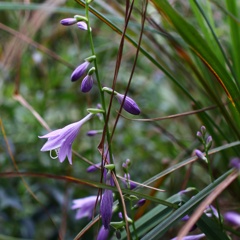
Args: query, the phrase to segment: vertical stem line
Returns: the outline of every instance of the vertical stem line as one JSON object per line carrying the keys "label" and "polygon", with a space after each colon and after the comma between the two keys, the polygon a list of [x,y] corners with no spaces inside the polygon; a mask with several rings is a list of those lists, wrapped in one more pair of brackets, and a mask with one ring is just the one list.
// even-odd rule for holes
{"label": "vertical stem line", "polygon": [[[108,145],[108,147],[107,151],[109,151],[110,159],[110,163],[113,163],[112,150],[111,146],[110,135],[107,118],[106,113],[106,107],[104,93],[102,90],[102,86],[100,80],[98,69],[97,60],[97,56],[94,60],[95,73],[100,94],[101,104],[104,111],[103,116],[105,125],[104,127],[105,131],[103,131],[103,135],[106,133]],[[92,53],[92,55],[95,55],[94,43],[93,42],[92,31],[90,27],[89,12],[89,4],[90,3],[86,2],[85,9],[86,12],[85,13],[88,20],[87,24],[88,28],[89,37],[90,41],[90,45]],[[104,155],[103,153],[103,158],[105,159]]]}

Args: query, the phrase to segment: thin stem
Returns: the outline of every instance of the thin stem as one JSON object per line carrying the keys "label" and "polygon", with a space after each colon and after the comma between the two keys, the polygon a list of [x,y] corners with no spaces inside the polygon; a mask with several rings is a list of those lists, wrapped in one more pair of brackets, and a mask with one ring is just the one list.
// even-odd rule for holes
{"label": "thin stem", "polygon": [[[106,133],[108,145],[108,147],[107,151],[109,151],[110,159],[110,163],[113,163],[112,151],[110,139],[110,135],[108,125],[106,113],[106,107],[104,93],[102,90],[102,87],[100,79],[98,70],[97,57],[93,60],[93,61],[95,69],[95,73],[97,81],[97,83],[100,95],[101,104],[104,111],[103,115],[105,126],[105,131],[103,131],[103,135],[104,134]],[[94,46],[91,28],[90,28],[89,9],[89,4],[90,3],[86,2],[85,9],[86,18],[88,19],[87,23],[89,36],[90,41],[90,45],[92,53],[92,55],[95,55],[96,57]],[[103,153],[103,157],[104,159],[104,155]]]}

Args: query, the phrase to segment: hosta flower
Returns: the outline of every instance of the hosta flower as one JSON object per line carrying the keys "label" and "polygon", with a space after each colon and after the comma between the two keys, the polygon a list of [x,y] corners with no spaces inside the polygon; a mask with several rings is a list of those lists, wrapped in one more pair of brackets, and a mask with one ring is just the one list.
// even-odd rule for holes
{"label": "hosta flower", "polygon": [[[140,114],[140,110],[138,106],[134,100],[127,96],[126,97],[123,105],[123,109],[131,114],[135,115],[139,115]],[[115,96],[120,104],[122,104],[124,97],[124,95],[122,94],[117,93]]]}
{"label": "hosta flower", "polygon": [[239,228],[240,224],[240,214],[232,211],[228,212],[227,211],[224,215],[224,220],[230,224],[236,226],[238,226]]}
{"label": "hosta flower", "polygon": [[90,91],[92,89],[93,85],[93,79],[92,75],[87,75],[83,80],[81,84],[81,91],[85,93]]}
{"label": "hosta flower", "polygon": [[75,18],[64,18],[66,19],[62,19],[60,22],[61,24],[65,26],[69,26],[74,24],[78,22],[77,21]]}
{"label": "hosta flower", "polygon": [[97,240],[107,240],[108,239],[109,231],[110,230],[106,229],[103,225],[100,229],[99,234],[98,232]]}
{"label": "hosta flower", "polygon": [[90,63],[91,62],[86,61],[85,62],[78,66],[73,72],[71,76],[71,81],[74,81],[72,82],[76,81],[83,76],[87,69]]}
{"label": "hosta flower", "polygon": [[84,198],[73,200],[73,206],[71,208],[73,209],[77,209],[76,215],[76,219],[80,219],[84,217],[88,217],[90,219],[92,216],[93,212],[96,202],[97,196],[89,196]]}
{"label": "hosta flower", "polygon": [[87,22],[81,21],[77,23],[78,28],[82,30],[87,30],[88,27],[86,23]]}
{"label": "hosta flower", "polygon": [[93,117],[93,113],[89,113],[86,117],[79,121],[66,126],[65,127],[61,129],[55,130],[45,135],[41,136],[38,137],[41,138],[48,138],[47,142],[45,143],[41,149],[41,151],[47,151],[56,150],[60,162],[63,162],[67,156],[70,164],[72,164],[72,146],[73,142],[78,134],[80,129],[83,124]]}

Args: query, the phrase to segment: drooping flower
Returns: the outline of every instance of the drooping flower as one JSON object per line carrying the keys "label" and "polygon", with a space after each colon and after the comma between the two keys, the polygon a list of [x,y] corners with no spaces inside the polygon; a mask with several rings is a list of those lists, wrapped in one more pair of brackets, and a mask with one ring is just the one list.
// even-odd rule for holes
{"label": "drooping flower", "polygon": [[83,76],[87,69],[90,63],[89,61],[85,61],[85,62],[79,65],[73,72],[71,76],[71,81],[74,81],[72,82],[76,81]]}
{"label": "drooping flower", "polygon": [[73,200],[73,207],[72,205],[71,209],[77,209],[76,215],[76,219],[80,219],[84,217],[88,217],[90,219],[92,216],[93,212],[96,202],[97,196],[90,196],[85,198],[77,199]]}
{"label": "drooping flower", "polygon": [[66,19],[62,19],[60,22],[61,24],[65,26],[69,26],[74,24],[77,23],[77,19],[73,18],[64,18]]}
{"label": "drooping flower", "polygon": [[230,224],[236,226],[238,226],[239,228],[240,224],[240,214],[233,211],[228,211],[230,212],[226,212],[224,215],[224,220]]}
{"label": "drooping flower", "polygon": [[41,138],[48,138],[47,142],[45,143],[41,149],[41,151],[47,151],[56,150],[58,155],[59,161],[63,162],[67,156],[70,164],[72,164],[72,146],[73,142],[78,134],[80,129],[83,124],[93,117],[93,113],[89,113],[86,117],[79,121],[68,125],[61,129],[55,130],[45,135],[41,136],[38,137]]}
{"label": "drooping flower", "polygon": [[77,25],[79,29],[83,30],[87,30],[88,28],[87,24],[85,23],[87,22],[81,21],[76,23],[78,24]]}
{"label": "drooping flower", "polygon": [[93,79],[92,75],[86,75],[81,84],[81,91],[85,93],[90,91],[92,89],[93,85]]}
{"label": "drooping flower", "polygon": [[97,240],[107,240],[108,238],[109,232],[108,228],[107,230],[104,226],[102,226],[99,231],[97,238]]}
{"label": "drooping flower", "polygon": [[[202,234],[194,235],[193,235],[186,236],[180,239],[184,240],[198,240],[206,236],[205,235],[203,232]],[[178,240],[178,238],[176,237],[174,238],[170,239],[172,240]]]}
{"label": "drooping flower", "polygon": [[[134,100],[127,96],[126,97],[123,105],[123,109],[131,114],[135,115],[139,115],[140,113],[140,109]],[[116,97],[119,103],[122,104],[124,97],[124,95],[122,94],[116,93],[115,97]]]}

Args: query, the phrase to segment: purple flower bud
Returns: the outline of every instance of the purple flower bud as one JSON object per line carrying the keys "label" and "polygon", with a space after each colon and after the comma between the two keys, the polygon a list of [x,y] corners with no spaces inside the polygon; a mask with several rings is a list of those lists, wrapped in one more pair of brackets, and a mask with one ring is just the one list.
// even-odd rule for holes
{"label": "purple flower bud", "polygon": [[232,211],[233,212],[229,211],[231,212],[226,212],[224,215],[224,217],[225,221],[232,225],[236,226],[240,226],[240,214]]}
{"label": "purple flower bud", "polygon": [[205,161],[206,163],[207,161],[207,159],[204,155],[200,150],[195,150],[195,153],[198,158]]}
{"label": "purple flower bud", "polygon": [[[202,234],[194,235],[193,235],[186,236],[180,239],[184,240],[198,240],[206,236],[205,235],[203,232]],[[170,239],[172,240],[178,240],[178,238],[176,237],[174,238]]]}
{"label": "purple flower bud", "polygon": [[101,163],[97,163],[99,164],[92,165],[87,168],[87,172],[90,172],[88,173],[93,172],[94,172],[98,170],[101,165]]}
{"label": "purple flower bud", "polygon": [[92,75],[87,75],[83,80],[81,84],[81,91],[85,93],[90,91],[92,89],[93,85],[93,79]]}
{"label": "purple flower bud", "polygon": [[74,81],[72,82],[76,81],[83,76],[83,75],[86,71],[90,63],[91,62],[86,61],[85,62],[78,66],[73,72],[71,76],[71,81]]}
{"label": "purple flower bud", "polygon": [[81,21],[77,23],[78,28],[82,30],[87,30],[88,26],[87,25],[84,21]]}
{"label": "purple flower bud", "polygon": [[123,218],[122,212],[119,212],[118,215],[120,219],[124,219]]}
{"label": "purple flower bud", "polygon": [[100,207],[100,211],[102,218],[102,222],[104,226],[105,229],[109,229],[110,221],[111,223],[112,214],[113,198],[113,194],[111,190],[107,189],[105,189],[101,202]]}
{"label": "purple flower bud", "polygon": [[91,136],[90,137],[94,136],[100,132],[96,130],[91,130],[87,132],[87,136]]}
{"label": "purple flower bud", "polygon": [[100,229],[99,234],[98,232],[97,240],[107,240],[108,239],[109,231],[110,230],[106,229],[103,225]]}
{"label": "purple flower bud", "polygon": [[[134,100],[127,96],[126,96],[123,106],[124,110],[130,113],[131,114],[135,115],[139,115],[140,114],[140,110],[138,106]],[[124,95],[122,94],[117,93],[117,95],[115,95],[118,100],[118,101],[121,105],[124,98]]]}
{"label": "purple flower bud", "polygon": [[146,203],[146,199],[140,199],[133,207],[133,209],[135,209],[139,208],[145,204]]}
{"label": "purple flower bud", "polygon": [[230,161],[230,166],[235,168],[239,170],[240,170],[240,158],[236,157],[234,158]]}
{"label": "purple flower bud", "polygon": [[66,19],[62,19],[60,22],[61,24],[65,26],[69,26],[74,24],[78,22],[77,21],[75,18],[64,18]]}
{"label": "purple flower bud", "polygon": [[212,144],[212,136],[208,136],[206,142],[206,149],[209,150],[211,148]]}
{"label": "purple flower bud", "polygon": [[202,135],[204,136],[206,132],[206,127],[205,126],[201,126],[200,130],[201,130]]}
{"label": "purple flower bud", "polygon": [[124,176],[125,180],[123,180],[125,187],[130,189],[131,190],[137,187],[137,184],[131,181],[130,180],[130,174],[128,173],[129,174],[124,174]]}

